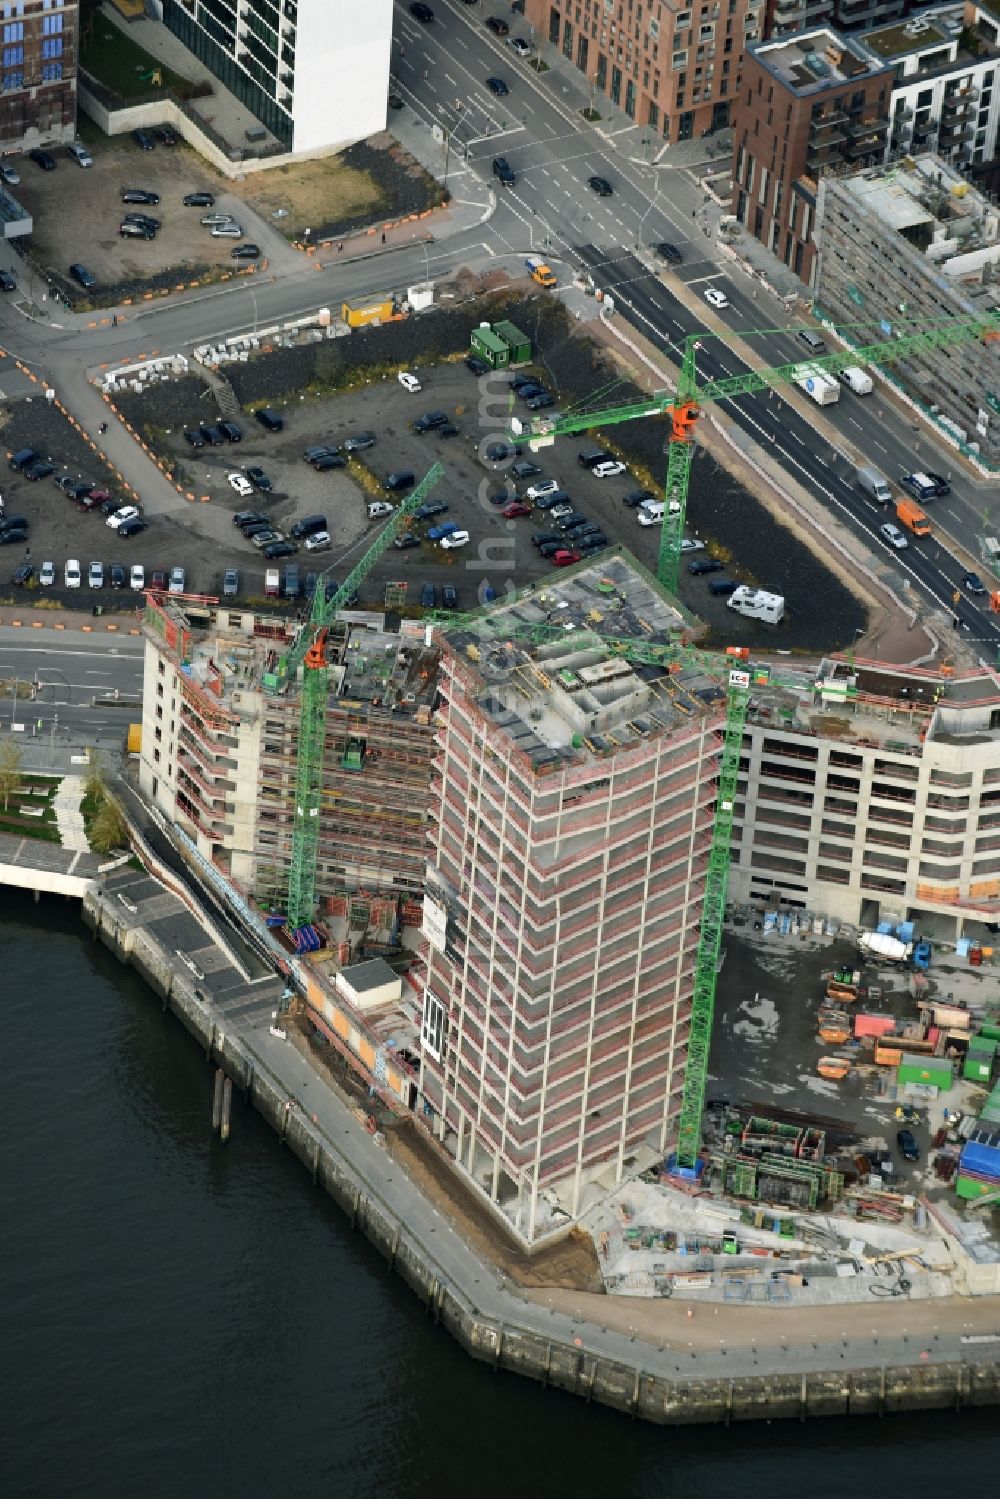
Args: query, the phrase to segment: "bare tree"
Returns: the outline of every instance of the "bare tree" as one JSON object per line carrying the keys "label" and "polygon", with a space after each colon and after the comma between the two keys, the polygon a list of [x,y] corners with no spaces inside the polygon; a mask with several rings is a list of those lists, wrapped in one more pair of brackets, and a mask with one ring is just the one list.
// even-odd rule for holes
{"label": "bare tree", "polygon": [[5,812],[8,808],[10,796],[19,789],[21,778],[22,755],[19,746],[12,741],[8,741],[0,747],[0,795]]}

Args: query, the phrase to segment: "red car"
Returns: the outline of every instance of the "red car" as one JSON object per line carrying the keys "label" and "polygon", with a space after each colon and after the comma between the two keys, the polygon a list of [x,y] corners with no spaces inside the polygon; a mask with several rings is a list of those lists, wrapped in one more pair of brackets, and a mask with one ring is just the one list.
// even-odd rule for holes
{"label": "red car", "polygon": [[509,519],[532,515],[531,507],[519,501],[515,501],[505,506],[501,513],[503,517]]}
{"label": "red car", "polygon": [[580,554],[574,550],[564,549],[554,553],[550,559],[553,565],[557,567],[564,567],[574,564],[580,560]]}

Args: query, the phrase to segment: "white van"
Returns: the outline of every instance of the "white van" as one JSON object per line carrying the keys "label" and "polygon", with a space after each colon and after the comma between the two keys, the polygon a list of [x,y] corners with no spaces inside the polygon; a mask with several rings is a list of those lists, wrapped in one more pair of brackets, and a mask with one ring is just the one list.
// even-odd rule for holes
{"label": "white van", "polygon": [[746,617],[759,619],[766,623],[777,624],[783,618],[785,601],[783,596],[756,589],[743,585],[736,589],[728,599],[728,606],[736,612]]}
{"label": "white van", "polygon": [[[639,524],[643,526],[651,526],[661,523],[664,513],[666,503],[662,500],[648,500],[637,508],[636,514]],[[674,500],[670,501],[670,514],[679,513],[680,507],[679,501]]]}

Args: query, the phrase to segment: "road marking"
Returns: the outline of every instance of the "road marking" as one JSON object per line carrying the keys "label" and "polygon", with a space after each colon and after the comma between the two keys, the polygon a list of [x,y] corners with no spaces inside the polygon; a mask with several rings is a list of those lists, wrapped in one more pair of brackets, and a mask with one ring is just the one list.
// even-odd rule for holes
{"label": "road marking", "polygon": [[885,446],[874,439],[872,439],[874,445],[880,449],[884,453],[888,454],[888,450]]}
{"label": "road marking", "polygon": [[954,510],[949,507],[943,507],[949,515],[953,516],[955,520],[961,523],[961,518]]}

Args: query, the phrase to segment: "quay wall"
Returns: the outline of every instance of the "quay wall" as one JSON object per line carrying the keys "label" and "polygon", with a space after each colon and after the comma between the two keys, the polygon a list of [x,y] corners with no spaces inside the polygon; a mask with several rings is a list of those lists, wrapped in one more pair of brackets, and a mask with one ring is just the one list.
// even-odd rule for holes
{"label": "quay wall", "polygon": [[[130,964],[203,1047],[207,1058],[222,1068],[307,1169],[316,1185],[326,1191],[421,1301],[429,1317],[447,1331],[469,1355],[496,1370],[509,1371],[659,1425],[684,1425],[851,1415],[876,1416],[915,1410],[963,1409],[1000,1404],[1000,1364],[994,1351],[979,1350],[973,1359],[867,1368],[786,1372],[767,1365],[768,1349],[759,1346],[760,1372],[729,1377],[668,1377],[641,1366],[643,1344],[636,1344],[636,1364],[607,1356],[583,1334],[570,1340],[546,1336],[517,1320],[517,1303],[509,1296],[511,1316],[496,1317],[477,1305],[476,1286],[455,1284],[444,1271],[431,1246],[420,1239],[353,1163],[348,1147],[334,1141],[289,1101],[287,1087],[242,1039],[228,1033],[187,973],[177,971],[171,955],[147,932],[123,923],[109,897],[92,887],[83,898],[83,922],[123,963]],[[488,1299],[496,1299],[492,1280]]]}

